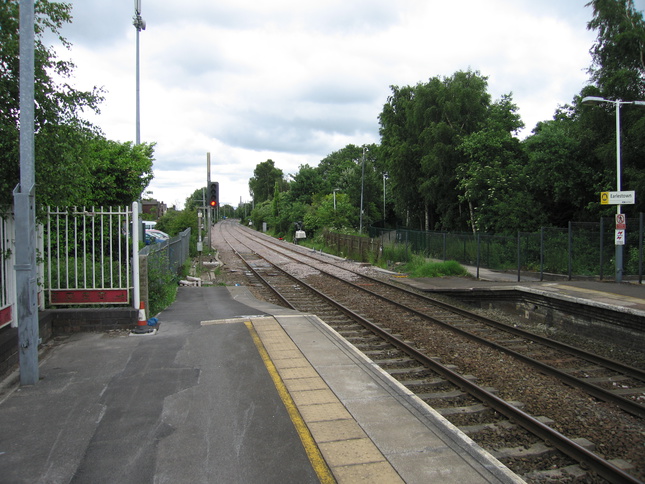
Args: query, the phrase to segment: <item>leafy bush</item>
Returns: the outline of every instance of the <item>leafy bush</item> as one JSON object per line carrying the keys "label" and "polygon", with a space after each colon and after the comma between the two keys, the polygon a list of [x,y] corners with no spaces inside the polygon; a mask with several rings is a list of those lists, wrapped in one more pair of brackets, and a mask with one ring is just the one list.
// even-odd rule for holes
{"label": "leafy bush", "polygon": [[441,262],[428,261],[425,257],[417,255],[413,255],[410,261],[402,268],[413,277],[434,277],[457,276],[468,276],[468,271],[457,262],[453,260]]}

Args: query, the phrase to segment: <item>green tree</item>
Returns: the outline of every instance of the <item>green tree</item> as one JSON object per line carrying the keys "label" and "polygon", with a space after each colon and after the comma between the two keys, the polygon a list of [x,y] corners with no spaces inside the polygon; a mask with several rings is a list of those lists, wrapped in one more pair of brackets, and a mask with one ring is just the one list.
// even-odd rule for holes
{"label": "green tree", "polygon": [[642,12],[636,10],[633,0],[593,0],[587,5],[593,7],[593,18],[588,24],[588,29],[597,31],[597,39],[590,51],[592,55],[592,65],[589,71],[595,84],[607,97],[628,100],[645,98],[645,23]]}
{"label": "green tree", "polygon": [[322,179],[325,185],[318,193],[332,193],[336,189],[346,189],[347,185],[345,175],[348,169],[353,169],[356,165],[356,160],[360,159],[362,155],[362,147],[351,144],[328,155],[320,161],[317,168]]}
{"label": "green tree", "polygon": [[[635,9],[633,0],[592,0],[588,5],[593,8],[593,18],[588,24],[588,29],[597,31],[597,39],[591,50],[592,65],[589,71],[595,86],[586,90],[585,95],[596,95],[607,99],[628,101],[645,100],[645,23],[642,12]],[[621,108],[622,189],[645,193],[645,110],[642,106],[626,105]],[[593,152],[598,164],[603,167],[605,174],[600,191],[615,190],[616,167],[615,144],[615,109],[610,103],[599,106],[585,106],[580,113],[580,120],[585,126],[593,130],[595,147]],[[642,196],[637,198],[637,205],[625,207],[627,214],[645,210],[645,201]]]}
{"label": "green tree", "polygon": [[292,180],[289,184],[289,188],[288,197],[290,201],[296,202],[300,202],[304,204],[311,204],[315,194],[327,191],[328,185],[321,174],[321,170],[305,165],[301,165],[298,171],[292,178]]}
{"label": "green tree", "polygon": [[253,223],[253,226],[258,230],[262,230],[263,224],[264,223],[270,224],[273,219],[272,212],[273,210],[271,202],[272,201],[267,200],[255,205],[255,206],[251,213],[250,217]]}
{"label": "green tree", "polygon": [[427,229],[434,228],[457,229],[466,227],[467,211],[462,209],[458,195],[456,169],[464,156],[458,148],[463,137],[482,129],[489,114],[490,96],[487,92],[487,78],[471,71],[458,71],[453,76],[445,78],[433,77],[426,83],[404,88],[392,87],[393,93],[380,116],[381,150],[384,161],[384,167],[389,172],[397,209],[416,221],[415,226]]}
{"label": "green tree", "polygon": [[594,152],[594,141],[601,127],[590,128],[589,123],[598,123],[592,119],[590,111],[585,119],[581,119],[579,109],[571,106],[564,106],[557,111],[554,119],[538,123],[531,136],[527,137],[522,143],[529,160],[527,169],[528,181],[527,188],[533,193],[535,202],[541,209],[550,224],[563,228],[571,220],[584,221],[597,220],[598,210],[594,209],[599,199],[598,191],[609,167],[604,167]]}
{"label": "green tree", "polygon": [[[79,116],[84,109],[98,111],[98,105],[102,99],[100,90],[80,91],[74,89],[65,81],[72,76],[74,66],[71,62],[57,59],[54,49],[43,44],[44,34],[49,31],[68,49],[71,45],[60,33],[62,26],[71,21],[71,4],[39,0],[35,4],[35,86],[36,180],[39,203],[56,204],[78,194],[76,188],[86,181],[87,170],[77,168],[78,158],[74,154],[74,147],[85,139],[88,133],[97,131]],[[12,200],[12,191],[19,179],[19,4],[18,0],[6,0],[0,3],[0,204],[9,205]]]}
{"label": "green tree", "polygon": [[336,204],[334,208],[334,198],[333,194],[329,194],[317,197],[312,205],[308,207],[306,215],[304,217],[304,222],[308,237],[313,237],[314,233],[324,228],[330,228],[334,230],[352,229],[356,227],[358,223],[355,207],[350,203],[349,198],[346,194],[336,193]]}
{"label": "green tree", "polygon": [[255,204],[257,205],[272,198],[277,181],[281,191],[286,191],[287,185],[284,176],[283,171],[275,167],[274,161],[270,159],[258,164],[255,169],[253,177],[249,181],[249,188]]}
{"label": "green tree", "polygon": [[196,209],[204,206],[208,203],[205,199],[207,187],[206,186],[196,189],[190,196],[186,198],[185,205],[185,209],[190,210]]}
{"label": "green tree", "polygon": [[526,172],[527,166],[527,159],[518,139],[513,136],[523,125],[510,95],[504,95],[500,101],[491,104],[484,128],[464,137],[459,147],[465,158],[457,167],[458,188],[463,191],[459,198],[467,203],[470,216],[470,225],[473,232],[513,233],[519,230],[533,230],[545,221],[527,189],[529,179]]}
{"label": "green tree", "polygon": [[100,136],[96,136],[85,148],[83,155],[85,157],[84,163],[89,169],[90,178],[87,187],[90,192],[87,205],[105,206],[128,205],[140,198],[143,192],[153,178],[152,168],[153,164],[154,143],[150,144],[144,143],[136,145],[130,142],[122,143],[108,140]]}

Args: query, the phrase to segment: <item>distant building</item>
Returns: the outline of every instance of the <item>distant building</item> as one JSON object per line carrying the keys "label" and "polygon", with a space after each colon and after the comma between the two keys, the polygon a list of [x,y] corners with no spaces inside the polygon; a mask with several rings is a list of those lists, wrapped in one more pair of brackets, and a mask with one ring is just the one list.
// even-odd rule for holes
{"label": "distant building", "polygon": [[167,210],[166,204],[153,199],[149,200],[142,200],[142,212],[148,214],[152,215],[156,220],[165,214]]}

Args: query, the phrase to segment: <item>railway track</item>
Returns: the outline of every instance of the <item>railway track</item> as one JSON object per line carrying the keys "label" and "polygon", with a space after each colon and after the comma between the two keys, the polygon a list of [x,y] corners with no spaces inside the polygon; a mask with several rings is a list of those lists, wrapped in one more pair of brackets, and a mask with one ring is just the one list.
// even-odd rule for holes
{"label": "railway track", "polygon": [[[407,341],[415,336],[406,332],[407,326],[434,325],[538,368],[540,372],[563,379],[566,384],[582,387],[574,373],[593,374],[591,394],[642,418],[642,406],[632,407],[633,400],[612,392],[606,395],[600,391],[599,379],[606,378],[611,382],[629,382],[632,387],[643,377],[639,370],[584,354],[578,350],[514,329],[509,332],[506,326],[410,291],[329,262],[304,262],[312,256],[267,242],[248,241],[249,233],[225,234],[232,247],[248,266],[252,283],[274,288],[271,301],[305,312],[316,314],[387,371],[516,472],[534,481],[550,477],[558,480],[563,476],[598,475],[610,482],[641,482],[622,468],[627,466],[610,462],[593,451],[593,444],[583,439],[569,439],[555,429],[547,417],[534,417],[522,410],[522,404],[503,400],[495,389],[477,383],[474,377],[462,374],[453,367],[427,355],[427,350]],[[269,250],[275,252],[272,263],[258,254]]]}

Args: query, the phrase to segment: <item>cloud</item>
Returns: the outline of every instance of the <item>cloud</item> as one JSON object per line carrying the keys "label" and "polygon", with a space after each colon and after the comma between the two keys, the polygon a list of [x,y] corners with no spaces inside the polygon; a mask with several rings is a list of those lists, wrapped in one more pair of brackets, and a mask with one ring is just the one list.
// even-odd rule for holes
{"label": "cloud", "polygon": [[[346,145],[378,142],[378,117],[393,85],[412,85],[469,68],[489,77],[489,91],[495,99],[511,91],[529,132],[537,122],[550,118],[559,104],[568,103],[585,85],[590,58],[588,52],[596,36],[585,28],[592,15],[586,0],[500,0],[448,2],[433,0],[275,0],[267,3],[254,0],[191,1],[143,0],[142,15],[148,26],[141,34],[141,140],[157,143],[153,194],[167,203],[181,202],[196,189],[206,185],[206,153],[210,151],[213,162],[212,178],[220,181],[221,200],[233,204],[249,199],[248,182],[257,164],[272,158],[285,173],[295,173],[300,165],[316,165],[322,158]],[[105,86],[108,92],[101,116],[92,119],[110,138],[124,141],[134,139],[134,104],[135,30],[132,25],[133,7],[130,2],[107,3],[102,0],[73,0],[75,21],[63,31],[75,47],[60,55],[77,63],[76,87]]]}

